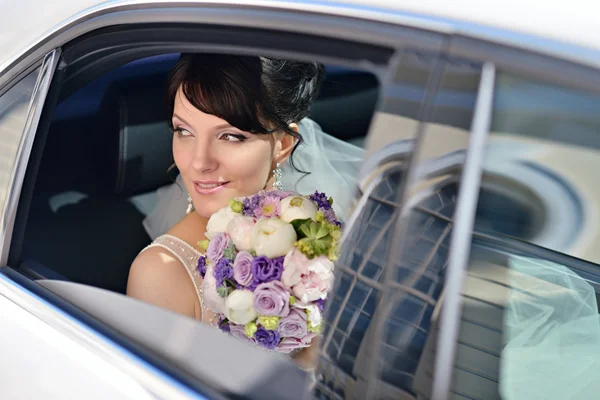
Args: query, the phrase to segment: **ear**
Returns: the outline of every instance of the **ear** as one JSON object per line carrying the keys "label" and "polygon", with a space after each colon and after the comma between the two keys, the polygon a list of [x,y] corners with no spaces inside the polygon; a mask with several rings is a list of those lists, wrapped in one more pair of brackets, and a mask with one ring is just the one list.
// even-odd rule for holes
{"label": "ear", "polygon": [[[298,139],[290,134],[284,133],[281,137],[277,139],[277,142],[275,146],[274,161],[283,165],[290,155]],[[293,123],[288,126],[296,132],[299,132],[298,124]]]}

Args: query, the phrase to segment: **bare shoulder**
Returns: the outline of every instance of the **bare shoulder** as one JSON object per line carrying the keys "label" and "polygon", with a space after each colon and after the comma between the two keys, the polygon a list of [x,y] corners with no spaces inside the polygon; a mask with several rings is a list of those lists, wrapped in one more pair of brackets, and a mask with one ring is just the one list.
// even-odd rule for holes
{"label": "bare shoulder", "polygon": [[127,289],[127,295],[192,317],[195,317],[195,305],[197,301],[194,286],[187,272],[181,262],[168,251],[160,247],[151,247],[140,253],[133,262],[129,274]]}

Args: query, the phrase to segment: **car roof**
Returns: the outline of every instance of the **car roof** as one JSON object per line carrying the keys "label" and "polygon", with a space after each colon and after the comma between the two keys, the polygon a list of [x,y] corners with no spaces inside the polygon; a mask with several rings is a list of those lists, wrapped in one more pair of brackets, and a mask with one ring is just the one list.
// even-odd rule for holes
{"label": "car roof", "polygon": [[[434,30],[476,36],[494,40],[502,37],[503,41],[517,45],[526,35],[529,49],[539,47],[540,51],[549,51],[555,55],[567,54],[570,59],[584,59],[596,66],[600,66],[600,25],[597,21],[597,14],[589,0],[571,0],[567,2],[550,2],[546,0],[489,0],[476,2],[468,1],[414,0],[183,0],[176,3],[239,5],[258,7],[272,7],[305,11],[311,11],[410,24],[418,24],[428,26]],[[0,2],[0,73],[14,60],[37,43],[75,20],[113,7],[120,8],[130,5],[165,5],[169,2],[157,0],[62,0],[49,6],[44,0],[21,0],[17,2]]]}

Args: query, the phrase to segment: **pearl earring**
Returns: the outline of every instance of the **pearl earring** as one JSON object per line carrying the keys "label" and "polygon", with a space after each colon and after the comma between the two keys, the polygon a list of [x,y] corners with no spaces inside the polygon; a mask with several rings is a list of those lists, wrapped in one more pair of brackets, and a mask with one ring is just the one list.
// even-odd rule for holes
{"label": "pearl earring", "polygon": [[275,168],[273,171],[274,182],[273,183],[273,189],[278,190],[282,190],[282,181],[281,183],[282,173],[281,165],[278,161]]}
{"label": "pearl earring", "polygon": [[190,214],[194,209],[194,207],[191,196],[188,193],[187,199],[188,203],[186,211],[186,214]]}

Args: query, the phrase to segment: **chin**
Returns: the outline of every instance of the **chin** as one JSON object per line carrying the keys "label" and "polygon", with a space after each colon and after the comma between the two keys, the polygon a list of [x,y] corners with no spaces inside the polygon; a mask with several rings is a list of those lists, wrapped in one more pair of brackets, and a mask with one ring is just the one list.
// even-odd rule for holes
{"label": "chin", "polygon": [[197,214],[204,218],[208,219],[216,212],[222,208],[228,205],[229,200],[230,196],[225,199],[213,199],[204,201],[201,199],[197,202],[201,204],[201,207],[194,207]]}

